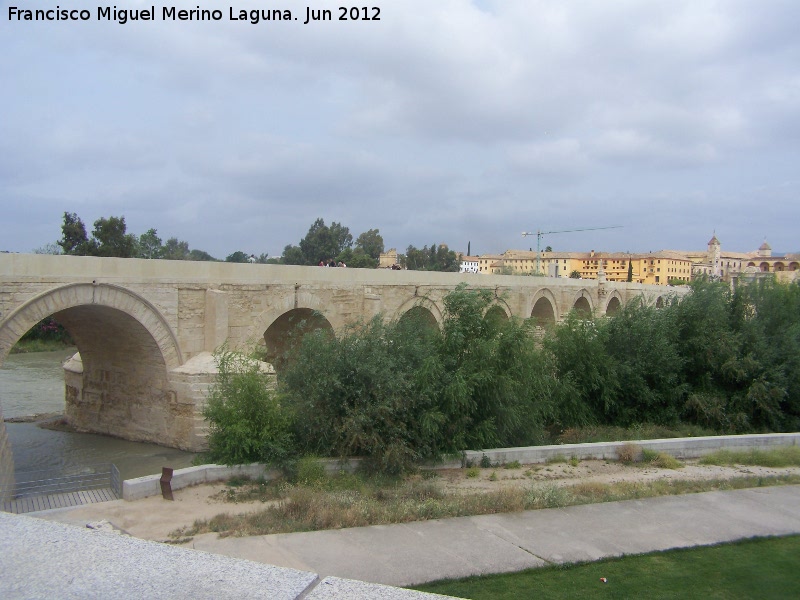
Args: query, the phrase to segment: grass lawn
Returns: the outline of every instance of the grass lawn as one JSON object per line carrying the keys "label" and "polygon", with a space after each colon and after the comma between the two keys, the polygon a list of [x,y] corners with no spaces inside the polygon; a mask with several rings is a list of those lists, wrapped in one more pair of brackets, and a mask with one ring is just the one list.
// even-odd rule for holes
{"label": "grass lawn", "polygon": [[496,575],[433,583],[414,588],[423,591],[471,599],[502,600],[520,599],[633,598],[651,599],[666,598],[738,599],[797,598],[800,594],[800,535],[777,538],[759,538],[728,544],[639,555],[564,566],[556,566],[503,575]]}

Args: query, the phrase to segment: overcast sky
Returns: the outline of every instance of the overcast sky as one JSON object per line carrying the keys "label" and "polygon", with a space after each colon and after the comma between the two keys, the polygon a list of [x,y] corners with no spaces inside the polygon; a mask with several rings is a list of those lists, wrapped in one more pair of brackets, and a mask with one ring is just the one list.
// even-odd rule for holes
{"label": "overcast sky", "polygon": [[[0,250],[27,252],[59,239],[63,211],[76,212],[88,226],[102,216],[124,216],[131,234],[155,228],[164,240],[174,236],[221,259],[236,250],[279,257],[285,245],[298,243],[316,218],[343,223],[354,235],[378,227],[389,249],[446,242],[451,249],[481,254],[536,246],[536,237],[522,238],[521,232],[618,226],[622,229],[549,234],[541,242],[558,250],[638,251],[703,248],[716,230],[724,250],[751,251],[767,239],[776,252],[800,252],[800,3],[795,0],[570,0],[375,0],[381,21],[339,22],[338,2],[311,0],[204,2],[115,1],[118,8],[157,7],[155,22],[97,22],[98,0],[0,0]],[[90,22],[18,22],[9,20],[9,7],[52,8],[58,6],[91,10]],[[291,9],[299,21],[251,23],[228,20],[230,7]],[[162,6],[198,7],[222,9],[220,22],[162,21]],[[334,21],[304,25],[306,7],[333,9]]]}

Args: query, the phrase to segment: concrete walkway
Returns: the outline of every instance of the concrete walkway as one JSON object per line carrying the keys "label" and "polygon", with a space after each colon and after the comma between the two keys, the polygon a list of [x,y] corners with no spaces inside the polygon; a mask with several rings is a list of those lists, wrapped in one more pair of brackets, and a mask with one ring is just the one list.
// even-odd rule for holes
{"label": "concrete walkway", "polygon": [[440,579],[513,571],[550,564],[590,560],[619,555],[725,542],[748,537],[800,533],[800,485],[686,495],[525,512],[318,532],[218,539],[216,533],[196,537],[192,545],[197,551],[50,521],[70,519],[68,508],[39,514],[50,520],[0,513],[0,598],[141,598],[190,597],[201,599],[261,597],[314,600],[360,599],[417,600],[432,596],[388,586],[406,586]]}
{"label": "concrete walkway", "polygon": [[331,576],[396,586],[406,586],[442,579],[513,571],[550,564],[594,560],[605,557],[724,542],[756,536],[768,536],[800,533],[800,486],[781,486],[732,491],[713,492],[513,513],[328,531],[260,536],[245,538],[218,538],[216,534],[197,536],[193,543],[194,549],[317,573],[321,578]]}

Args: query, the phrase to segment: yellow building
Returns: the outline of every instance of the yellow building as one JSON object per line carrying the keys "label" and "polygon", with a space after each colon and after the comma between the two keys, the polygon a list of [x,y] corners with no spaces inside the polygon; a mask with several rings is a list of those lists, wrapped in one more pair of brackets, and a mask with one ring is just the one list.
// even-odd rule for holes
{"label": "yellow building", "polygon": [[629,264],[633,265],[632,282],[665,285],[672,281],[688,282],[691,278],[692,262],[686,257],[677,252],[665,251],[643,254],[588,252],[543,252],[537,257],[537,253],[532,251],[509,250],[499,255],[484,255],[477,257],[478,273],[487,274],[534,275],[538,273],[544,276],[568,278],[576,272],[584,279],[597,279],[601,268],[605,271],[606,280],[621,282],[627,281]]}

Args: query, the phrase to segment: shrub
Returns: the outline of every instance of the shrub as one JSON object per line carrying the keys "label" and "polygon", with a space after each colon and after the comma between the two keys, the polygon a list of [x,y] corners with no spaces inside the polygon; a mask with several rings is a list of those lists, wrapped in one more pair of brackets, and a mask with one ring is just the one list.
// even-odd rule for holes
{"label": "shrub", "polygon": [[625,463],[631,463],[636,462],[641,459],[642,453],[642,448],[635,444],[626,443],[617,448],[617,456],[619,461]]}
{"label": "shrub", "polygon": [[278,400],[274,391],[269,388],[269,378],[262,372],[260,363],[242,354],[224,348],[214,354],[219,369],[217,379],[211,388],[203,414],[209,423],[208,449],[207,456],[209,460],[229,465],[259,462],[277,464],[282,464],[293,452],[292,436],[290,431],[291,417]]}

